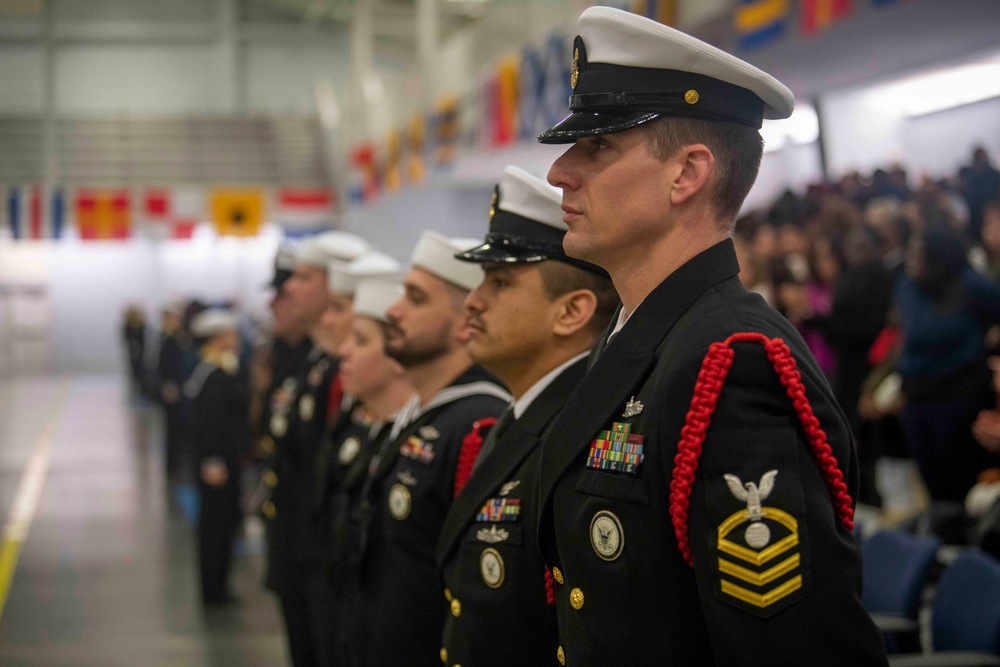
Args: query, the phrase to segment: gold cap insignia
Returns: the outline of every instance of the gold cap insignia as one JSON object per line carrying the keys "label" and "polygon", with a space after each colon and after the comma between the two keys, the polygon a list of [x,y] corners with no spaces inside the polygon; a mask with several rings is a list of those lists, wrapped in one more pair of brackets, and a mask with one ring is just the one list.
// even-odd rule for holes
{"label": "gold cap insignia", "polygon": [[696,90],[692,89],[684,93],[684,98],[685,102],[691,105],[696,104],[700,98],[699,94]]}
{"label": "gold cap insignia", "polygon": [[499,195],[499,191],[498,186],[495,185],[490,206],[489,213],[489,222],[492,226],[493,219],[496,213]]}
{"label": "gold cap insignia", "polygon": [[571,66],[571,87],[575,90],[578,82],[579,72],[579,67],[578,63],[579,59],[579,49],[575,47],[574,51],[573,60]]}

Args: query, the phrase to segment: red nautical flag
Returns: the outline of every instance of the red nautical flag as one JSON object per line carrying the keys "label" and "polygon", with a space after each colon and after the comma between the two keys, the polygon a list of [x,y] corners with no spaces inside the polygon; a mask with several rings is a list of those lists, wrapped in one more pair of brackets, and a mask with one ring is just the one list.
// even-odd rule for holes
{"label": "red nautical flag", "polygon": [[75,199],[76,221],[80,238],[84,240],[115,240],[126,239],[131,236],[131,197],[127,190],[108,191],[104,190],[77,190]]}
{"label": "red nautical flag", "polygon": [[800,24],[802,32],[808,35],[812,35],[824,30],[834,23],[845,18],[853,12],[853,0],[803,0],[801,5]]}

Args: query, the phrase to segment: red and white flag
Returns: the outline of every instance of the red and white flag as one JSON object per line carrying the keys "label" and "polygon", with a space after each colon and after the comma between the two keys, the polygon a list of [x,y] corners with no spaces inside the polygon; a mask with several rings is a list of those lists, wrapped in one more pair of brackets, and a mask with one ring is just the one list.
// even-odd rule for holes
{"label": "red and white flag", "polygon": [[147,228],[155,238],[188,239],[192,238],[195,227],[204,218],[205,200],[203,191],[192,189],[163,189],[146,189],[143,198],[143,212]]}
{"label": "red and white flag", "polygon": [[275,222],[282,227],[287,236],[295,236],[309,234],[332,227],[336,214],[335,208],[336,200],[333,192],[327,188],[284,188],[278,190],[276,196],[277,201]]}

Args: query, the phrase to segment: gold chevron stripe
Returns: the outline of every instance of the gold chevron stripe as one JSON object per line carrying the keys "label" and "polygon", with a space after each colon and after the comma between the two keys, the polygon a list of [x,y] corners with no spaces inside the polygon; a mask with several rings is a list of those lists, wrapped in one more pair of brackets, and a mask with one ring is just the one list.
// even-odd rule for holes
{"label": "gold chevron stripe", "polygon": [[748,583],[759,587],[765,585],[798,568],[800,564],[800,554],[796,553],[779,564],[759,574],[748,569],[725,560],[719,558],[719,567],[720,573],[727,574]]}
{"label": "gold chevron stripe", "polygon": [[728,517],[718,528],[718,549],[723,552],[754,565],[759,566],[781,555],[799,544],[797,525],[797,519],[782,510],[772,507],[763,507],[766,517],[788,528],[791,534],[767,548],[757,551],[739,545],[726,539],[727,535],[740,525],[749,521],[749,513],[745,510],[741,510]]}
{"label": "gold chevron stripe", "polygon": [[727,581],[722,581],[722,592],[744,602],[760,608],[765,608],[784,598],[802,587],[802,576],[799,575],[771,591],[765,594],[758,594]]}

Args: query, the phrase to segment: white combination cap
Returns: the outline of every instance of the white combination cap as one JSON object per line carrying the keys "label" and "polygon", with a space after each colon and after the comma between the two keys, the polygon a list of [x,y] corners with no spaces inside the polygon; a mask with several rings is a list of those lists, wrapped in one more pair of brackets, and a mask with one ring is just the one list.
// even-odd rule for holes
{"label": "white combination cap", "polygon": [[370,249],[369,243],[357,235],[349,232],[339,231],[328,231],[312,237],[305,241],[299,250],[297,259],[298,263],[309,265],[326,270],[332,261],[351,261]]}
{"label": "white combination cap", "polygon": [[193,318],[190,325],[192,335],[197,338],[209,338],[224,332],[238,330],[238,321],[235,315],[229,310],[218,308],[211,308],[200,313]]}
{"label": "white combination cap", "polygon": [[411,256],[411,265],[422,269],[464,290],[472,290],[481,283],[483,275],[482,270],[476,265],[456,259],[455,255],[482,244],[478,239],[462,238],[450,238],[436,232],[428,230],[423,232]]}
{"label": "white combination cap", "polygon": [[403,288],[400,284],[378,279],[365,279],[358,282],[355,292],[353,311],[355,315],[367,316],[382,322],[389,322],[385,312],[403,295]]}
{"label": "white combination cap", "polygon": [[330,264],[328,271],[328,287],[330,292],[353,294],[356,290],[358,283],[366,278],[380,278],[384,280],[399,280],[402,276],[403,264],[388,254],[378,251],[370,251],[349,262],[334,262]]}
{"label": "white combination cap", "polygon": [[590,7],[581,14],[578,25],[579,33],[574,42],[571,82],[573,92],[568,103],[572,114],[538,137],[542,143],[570,143],[581,137],[620,132],[664,116],[676,116],[737,123],[760,129],[763,119],[782,119],[790,116],[794,107],[794,97],[788,88],[772,76],[742,60],[680,31],[639,15],[608,7]]}

